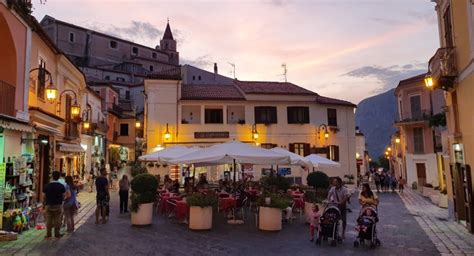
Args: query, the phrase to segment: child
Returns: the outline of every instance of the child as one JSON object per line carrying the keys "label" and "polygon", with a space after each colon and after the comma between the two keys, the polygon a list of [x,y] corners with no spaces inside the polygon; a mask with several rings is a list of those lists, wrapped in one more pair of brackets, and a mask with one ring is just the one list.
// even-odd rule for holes
{"label": "child", "polygon": [[366,209],[363,213],[358,219],[358,224],[356,227],[356,231],[361,232],[366,232],[369,225],[374,223],[378,221],[375,215],[373,215],[373,211],[370,209]]}
{"label": "child", "polygon": [[312,208],[312,212],[310,218],[310,233],[311,237],[310,241],[313,242],[314,240],[315,230],[319,236],[320,219],[321,215],[319,212],[319,208],[318,205],[314,204]]}

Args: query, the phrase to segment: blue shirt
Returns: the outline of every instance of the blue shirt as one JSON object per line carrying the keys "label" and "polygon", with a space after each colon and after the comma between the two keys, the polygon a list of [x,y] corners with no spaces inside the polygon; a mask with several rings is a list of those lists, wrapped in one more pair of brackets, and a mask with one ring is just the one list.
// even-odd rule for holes
{"label": "blue shirt", "polygon": [[77,196],[77,190],[75,189],[71,189],[69,185],[66,184],[66,191],[70,191],[71,196],[67,199],[65,200],[64,204],[67,205],[74,205],[76,204]]}

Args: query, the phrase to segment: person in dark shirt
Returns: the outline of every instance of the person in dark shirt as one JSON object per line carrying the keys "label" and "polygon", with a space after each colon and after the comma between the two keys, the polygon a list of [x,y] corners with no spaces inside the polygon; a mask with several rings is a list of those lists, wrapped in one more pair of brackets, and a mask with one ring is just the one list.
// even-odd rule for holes
{"label": "person in dark shirt", "polygon": [[106,217],[107,213],[107,210],[109,202],[109,193],[108,188],[109,183],[107,177],[107,173],[105,168],[101,168],[101,176],[97,177],[95,182],[97,194],[96,195],[96,202],[97,206],[96,211],[96,224],[99,224],[99,214],[102,218],[102,223],[106,223],[107,221]]}
{"label": "person in dark shirt", "polygon": [[45,201],[44,203],[46,207],[46,222],[47,230],[46,239],[50,239],[52,230],[54,227],[55,237],[60,239],[61,235],[60,232],[61,224],[62,208],[63,210],[62,204],[64,199],[64,195],[66,191],[64,186],[58,181],[60,177],[60,173],[58,171],[54,171],[52,174],[53,181],[46,185],[43,190]]}

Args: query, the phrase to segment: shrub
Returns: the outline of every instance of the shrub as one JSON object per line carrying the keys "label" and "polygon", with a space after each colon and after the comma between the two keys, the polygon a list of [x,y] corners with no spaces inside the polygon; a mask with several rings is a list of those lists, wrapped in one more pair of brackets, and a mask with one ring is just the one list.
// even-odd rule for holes
{"label": "shrub", "polygon": [[282,191],[287,191],[290,186],[290,182],[285,178],[281,176],[273,174],[270,175],[262,178],[261,179],[260,181],[263,188],[268,191],[272,191],[273,188],[275,188]]}
{"label": "shrub", "polygon": [[309,190],[305,191],[304,197],[305,201],[305,202],[314,203],[322,203],[326,198],[327,200],[328,190],[326,189],[318,188],[320,189]]}
{"label": "shrub", "polygon": [[189,196],[188,195],[186,199],[189,206],[206,207],[213,206],[211,207],[216,207],[217,205],[217,197],[215,194],[211,193],[193,193],[193,194]]}
{"label": "shrub", "polygon": [[[265,193],[258,198],[258,202],[257,202],[259,206],[273,208],[284,209],[290,206],[292,200],[290,196],[285,194],[271,193]],[[265,204],[265,198],[269,198],[268,197],[271,199],[269,206]]]}
{"label": "shrub", "polygon": [[131,210],[136,212],[139,208],[139,205],[142,204],[151,203],[155,201],[156,193],[158,187],[158,183],[156,178],[152,175],[147,173],[137,174],[132,180],[131,183],[132,194],[131,192]]}
{"label": "shrub", "polygon": [[308,185],[316,189],[328,189],[330,184],[329,179],[329,178],[326,173],[319,171],[318,171],[310,173],[307,177],[307,181]]}

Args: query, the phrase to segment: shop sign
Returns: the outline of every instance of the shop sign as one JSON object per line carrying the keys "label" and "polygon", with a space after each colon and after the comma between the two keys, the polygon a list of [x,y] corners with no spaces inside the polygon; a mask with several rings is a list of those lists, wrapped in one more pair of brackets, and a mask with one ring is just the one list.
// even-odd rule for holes
{"label": "shop sign", "polygon": [[5,183],[6,167],[6,163],[0,163],[0,228],[1,230],[3,227],[3,216],[2,218],[3,214],[4,208],[3,210],[4,204],[4,197]]}
{"label": "shop sign", "polygon": [[207,139],[212,138],[210,139],[219,138],[228,138],[230,137],[229,132],[195,132],[194,134],[194,138],[199,139]]}

